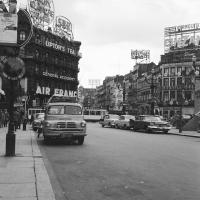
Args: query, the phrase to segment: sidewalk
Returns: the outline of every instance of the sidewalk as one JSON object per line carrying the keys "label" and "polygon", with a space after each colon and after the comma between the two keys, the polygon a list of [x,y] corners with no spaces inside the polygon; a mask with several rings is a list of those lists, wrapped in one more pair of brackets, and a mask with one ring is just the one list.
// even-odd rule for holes
{"label": "sidewalk", "polygon": [[5,149],[7,128],[0,128],[0,199],[3,200],[55,200],[55,196],[44,164],[43,159],[37,144],[34,132],[30,130],[30,126],[27,126],[27,131],[23,131],[18,129],[15,133],[16,133],[16,143],[15,150],[16,156],[12,157],[5,157]]}
{"label": "sidewalk", "polygon": [[182,131],[182,133],[179,133],[179,129],[173,128],[169,131],[169,134],[176,135],[184,136],[191,137],[195,137],[200,138],[200,133],[199,133],[196,131]]}

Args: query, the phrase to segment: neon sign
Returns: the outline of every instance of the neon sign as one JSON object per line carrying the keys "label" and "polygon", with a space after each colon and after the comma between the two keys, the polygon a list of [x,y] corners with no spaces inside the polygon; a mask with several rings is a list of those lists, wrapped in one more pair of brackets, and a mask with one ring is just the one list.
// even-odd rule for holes
{"label": "neon sign", "polygon": [[32,18],[33,22],[34,25],[38,27],[44,27],[46,24],[47,26],[53,22],[55,12],[54,11],[54,5],[52,0],[29,0],[28,2],[28,6],[29,12]]}
{"label": "neon sign", "polygon": [[65,37],[69,39],[69,40],[72,39],[73,39],[72,25],[70,21],[65,17],[61,16],[56,16],[56,18],[54,24],[54,33],[60,36],[61,37]]}

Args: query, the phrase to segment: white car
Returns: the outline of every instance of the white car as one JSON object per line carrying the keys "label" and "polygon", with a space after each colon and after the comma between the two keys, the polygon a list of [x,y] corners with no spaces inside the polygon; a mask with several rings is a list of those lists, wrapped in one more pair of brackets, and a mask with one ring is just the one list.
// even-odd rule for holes
{"label": "white car", "polygon": [[118,120],[115,121],[115,128],[128,129],[130,129],[130,119],[135,120],[135,116],[131,115],[121,115]]}
{"label": "white car", "polygon": [[106,114],[100,122],[100,123],[102,126],[103,128],[105,126],[114,127],[115,123],[115,121],[119,119],[119,115],[115,114]]}

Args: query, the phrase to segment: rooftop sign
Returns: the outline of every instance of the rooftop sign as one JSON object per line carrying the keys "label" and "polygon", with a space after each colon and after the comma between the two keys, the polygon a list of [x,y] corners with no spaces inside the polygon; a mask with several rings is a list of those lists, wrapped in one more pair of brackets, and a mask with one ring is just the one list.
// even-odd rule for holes
{"label": "rooftop sign", "polygon": [[186,49],[191,49],[200,48],[200,23],[193,23],[195,24],[190,24],[177,26],[169,27],[165,28],[164,33],[164,47],[165,53],[169,52],[185,50]]}

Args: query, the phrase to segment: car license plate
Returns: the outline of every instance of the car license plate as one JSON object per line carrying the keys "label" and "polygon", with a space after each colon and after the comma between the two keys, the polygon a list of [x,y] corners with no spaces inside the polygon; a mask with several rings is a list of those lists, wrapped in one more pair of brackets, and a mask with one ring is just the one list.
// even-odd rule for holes
{"label": "car license plate", "polygon": [[72,136],[73,135],[65,134],[60,134],[60,137],[63,138],[71,138]]}

